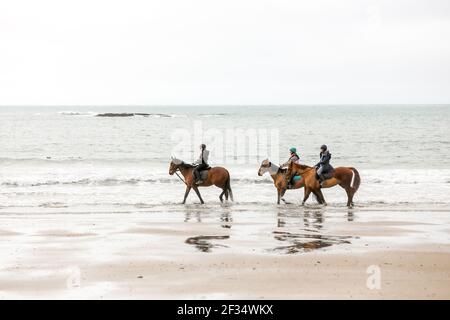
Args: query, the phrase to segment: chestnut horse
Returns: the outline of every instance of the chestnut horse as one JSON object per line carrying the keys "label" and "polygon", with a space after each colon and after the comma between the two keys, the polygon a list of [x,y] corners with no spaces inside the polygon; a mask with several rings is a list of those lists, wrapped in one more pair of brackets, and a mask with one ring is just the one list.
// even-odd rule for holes
{"label": "chestnut horse", "polygon": [[[282,169],[268,160],[268,159],[262,161],[261,165],[258,171],[258,175],[261,176],[265,173],[268,172],[273,180],[275,186],[277,190],[277,204],[280,204],[280,199],[286,202],[283,197],[287,189],[287,184],[285,177],[287,169]],[[292,189],[298,189],[304,186],[303,178],[295,182]]]}
{"label": "chestnut horse", "polygon": [[207,177],[203,181],[203,183],[197,185],[194,181],[193,170],[196,168],[193,165],[185,163],[181,160],[172,158],[169,169],[169,174],[172,175],[178,171],[183,175],[185,184],[186,184],[186,189],[183,202],[184,205],[191,189],[194,189],[202,204],[204,204],[203,200],[197,187],[207,187],[213,185],[217,186],[223,190],[219,197],[220,201],[223,202],[223,194],[226,198],[227,201],[229,196],[233,202],[233,196],[230,184],[230,177],[229,173],[225,168],[221,167],[214,167],[209,169]]}
{"label": "chestnut horse", "polygon": [[321,186],[315,175],[316,172],[314,167],[303,165],[296,163],[291,163],[287,171],[286,178],[288,182],[293,175],[300,175],[303,177],[305,185],[304,198],[302,204],[303,206],[312,191],[318,198],[319,202],[326,204],[325,200],[321,191],[321,188],[329,188],[338,185],[345,189],[348,199],[347,204],[348,208],[354,206],[353,197],[359,188],[361,180],[359,173],[354,167],[338,167],[334,169],[332,178],[325,180]]}

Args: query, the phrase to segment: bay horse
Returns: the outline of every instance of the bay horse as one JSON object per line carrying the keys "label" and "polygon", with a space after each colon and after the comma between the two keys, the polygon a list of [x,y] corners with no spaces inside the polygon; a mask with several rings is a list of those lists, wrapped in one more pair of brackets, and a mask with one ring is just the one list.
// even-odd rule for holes
{"label": "bay horse", "polygon": [[185,184],[186,184],[186,189],[183,201],[184,205],[191,189],[195,191],[201,202],[201,204],[205,204],[203,200],[197,187],[208,187],[214,185],[223,190],[219,197],[220,201],[223,202],[223,196],[225,195],[227,201],[229,196],[233,202],[233,196],[230,184],[230,174],[225,168],[221,167],[213,167],[208,170],[207,177],[203,179],[202,183],[197,185],[194,180],[193,171],[195,168],[195,166],[184,162],[181,160],[172,157],[169,168],[169,174],[172,175],[179,171],[183,175]]}
{"label": "bay horse", "polygon": [[325,200],[321,191],[321,188],[330,188],[339,185],[345,189],[348,198],[346,206],[351,207],[354,205],[353,201],[353,197],[360,185],[361,181],[359,173],[354,167],[338,167],[334,169],[332,177],[324,181],[321,186],[315,175],[316,174],[315,167],[311,167],[296,163],[290,163],[286,175],[286,181],[289,181],[293,175],[299,175],[303,176],[305,187],[302,205],[304,205],[310,194],[312,192],[318,197],[319,202],[326,204]]}
{"label": "bay horse", "polygon": [[[258,171],[258,175],[261,176],[267,172],[268,172],[272,179],[277,190],[277,204],[280,204],[280,199],[286,202],[283,197],[287,189],[288,184],[285,178],[287,169],[282,169],[268,160],[269,159],[263,160]],[[295,182],[292,189],[298,189],[304,186],[303,178]]]}

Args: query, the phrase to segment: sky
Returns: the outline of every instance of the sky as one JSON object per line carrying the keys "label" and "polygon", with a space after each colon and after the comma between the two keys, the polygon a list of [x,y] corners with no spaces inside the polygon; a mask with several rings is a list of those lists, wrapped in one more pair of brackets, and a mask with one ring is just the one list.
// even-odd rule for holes
{"label": "sky", "polygon": [[165,0],[157,1],[76,0],[0,0],[0,105],[192,105],[327,104],[450,104],[450,0],[317,0],[313,1],[285,0]]}

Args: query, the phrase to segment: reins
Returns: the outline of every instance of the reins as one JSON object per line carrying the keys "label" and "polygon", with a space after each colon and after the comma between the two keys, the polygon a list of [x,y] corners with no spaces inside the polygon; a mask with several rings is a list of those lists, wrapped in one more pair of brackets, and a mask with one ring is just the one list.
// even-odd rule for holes
{"label": "reins", "polygon": [[179,175],[177,171],[179,170],[178,168],[176,172],[175,170],[175,173],[180,180],[181,180],[186,186],[187,184],[183,178]]}

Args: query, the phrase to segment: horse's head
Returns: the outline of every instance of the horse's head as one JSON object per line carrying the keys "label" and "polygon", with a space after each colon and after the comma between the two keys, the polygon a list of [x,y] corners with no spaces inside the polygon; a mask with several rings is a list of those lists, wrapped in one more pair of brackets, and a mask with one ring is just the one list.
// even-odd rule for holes
{"label": "horse's head", "polygon": [[180,160],[172,157],[171,160],[169,168],[169,174],[172,175],[177,171],[179,167],[183,162]]}
{"label": "horse's head", "polygon": [[268,171],[271,166],[271,162],[267,159],[266,159],[264,160],[263,160],[258,171],[258,175],[261,176],[266,172],[268,172]]}

